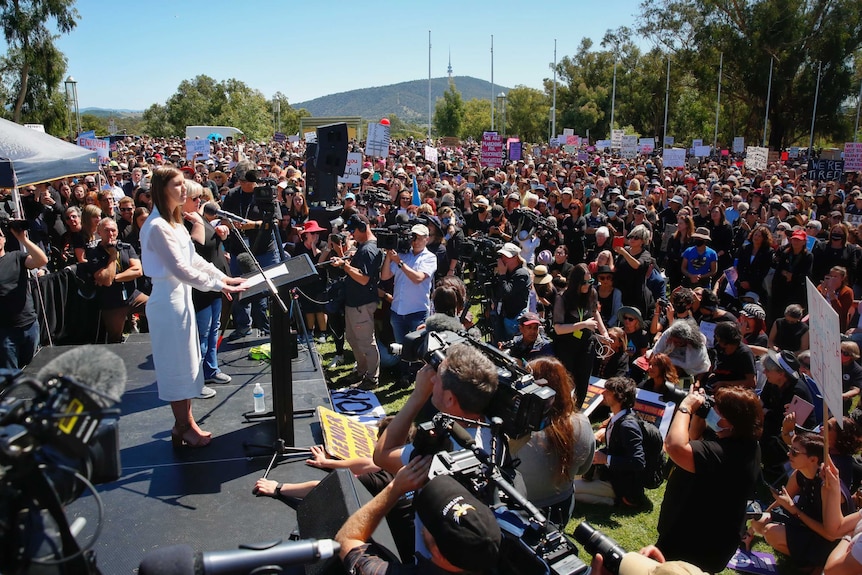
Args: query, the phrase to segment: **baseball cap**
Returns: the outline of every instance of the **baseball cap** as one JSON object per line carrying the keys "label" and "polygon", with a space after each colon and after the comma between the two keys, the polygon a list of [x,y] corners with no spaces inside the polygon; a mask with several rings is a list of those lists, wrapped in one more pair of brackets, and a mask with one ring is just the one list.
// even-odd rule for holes
{"label": "baseball cap", "polygon": [[541,320],[537,314],[532,312],[524,312],[518,319],[519,324],[523,325],[527,325],[540,324]]}
{"label": "baseball cap", "polygon": [[351,192],[348,192],[344,197],[345,200],[355,200],[356,198],[355,194]]}
{"label": "baseball cap", "polygon": [[345,227],[346,231],[351,232],[355,231],[361,225],[359,224],[364,224],[366,228],[371,224],[367,217],[361,214],[353,214],[348,220]]}
{"label": "baseball cap", "polygon": [[501,248],[497,250],[497,253],[506,257],[512,258],[518,256],[520,253],[520,248],[515,244],[510,242],[506,242]]}
{"label": "baseball cap", "polygon": [[805,231],[801,229],[794,230],[791,236],[791,239],[807,241],[808,236]]}
{"label": "baseball cap", "polygon": [[684,204],[682,197],[678,195],[676,195],[671,198],[670,202],[672,203],[676,203],[682,205]]}
{"label": "baseball cap", "polygon": [[481,571],[490,565],[497,564],[502,537],[499,525],[489,507],[481,502],[456,480],[451,475],[440,475],[431,480],[414,498],[414,506],[416,513],[433,538],[442,555],[451,563],[458,568],[470,571]]}
{"label": "baseball cap", "polygon": [[426,225],[422,224],[417,224],[412,226],[410,230],[411,234],[416,234],[422,236],[428,236],[430,233],[429,229]]}

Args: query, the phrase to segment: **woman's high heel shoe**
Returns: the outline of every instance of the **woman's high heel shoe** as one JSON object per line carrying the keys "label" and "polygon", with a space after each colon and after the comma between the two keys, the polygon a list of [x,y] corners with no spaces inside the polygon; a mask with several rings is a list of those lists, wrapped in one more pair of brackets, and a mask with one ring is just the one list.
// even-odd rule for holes
{"label": "woman's high heel shoe", "polygon": [[211,435],[198,435],[189,425],[182,428],[174,427],[171,431],[171,439],[173,448],[177,449],[185,447],[192,448],[200,448],[208,446],[212,439]]}

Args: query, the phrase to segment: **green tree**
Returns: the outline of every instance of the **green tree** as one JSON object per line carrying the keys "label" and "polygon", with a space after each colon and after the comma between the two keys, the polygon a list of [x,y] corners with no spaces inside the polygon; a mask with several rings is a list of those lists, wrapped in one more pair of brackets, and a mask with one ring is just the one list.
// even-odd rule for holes
{"label": "green tree", "polygon": [[217,117],[216,125],[234,126],[242,130],[247,137],[257,140],[270,139],[274,132],[271,119],[271,105],[260,91],[251,88],[244,83],[234,79],[230,79],[220,84],[223,91],[225,100],[220,112]]}
{"label": "green tree", "polygon": [[522,141],[529,142],[543,141],[547,134],[550,106],[548,98],[542,91],[520,85],[512,89],[507,94],[505,115],[506,133],[520,137]]}
{"label": "green tree", "polygon": [[[62,34],[69,33],[77,24],[78,14],[74,6],[74,0],[3,0],[0,4],[0,21],[10,53],[16,51],[20,54],[16,60],[18,66],[13,109],[13,121],[21,122],[25,104],[28,98],[31,72],[35,66],[41,66],[44,72],[46,57],[48,66],[54,66],[58,61],[56,48],[53,43],[55,37],[50,33],[49,26]],[[58,89],[59,83],[48,85],[48,93],[44,101],[51,101],[51,94]],[[65,68],[65,59],[60,55],[59,61],[62,61],[61,76]]]}
{"label": "green tree", "polygon": [[490,121],[490,108],[491,104],[489,99],[478,99],[474,98],[465,102],[464,107],[464,117],[459,136],[463,139],[472,138],[477,141],[481,139],[483,133],[490,130],[491,126]]}
{"label": "green tree", "polygon": [[853,55],[862,45],[862,4],[856,0],[761,0],[754,2],[738,2],[734,0],[669,0],[665,2],[644,1],[641,6],[641,30],[674,56],[679,65],[691,72],[700,92],[716,92],[719,58],[723,55],[722,84],[723,118],[730,116],[731,128],[752,141],[759,141],[762,136],[770,63],[774,61],[768,140],[771,147],[778,148],[800,140],[806,141],[811,119],[819,63],[822,68],[816,120],[816,130],[840,141],[853,130],[843,114],[835,113],[859,87],[853,85]]}
{"label": "green tree", "polygon": [[433,118],[433,126],[439,136],[448,137],[456,137],[459,135],[464,118],[464,106],[460,92],[458,92],[453,81],[450,81],[449,87],[444,93],[442,99],[438,99],[435,106],[435,112]]}
{"label": "green tree", "polygon": [[152,104],[143,114],[143,121],[141,131],[145,134],[155,137],[163,138],[178,134],[169,120],[166,107],[159,104]]}
{"label": "green tree", "polygon": [[216,124],[216,120],[222,112],[227,99],[224,86],[211,77],[204,75],[199,75],[191,80],[183,80],[178,87],[177,92],[170,97],[165,105],[167,118],[173,129],[173,135],[183,134],[186,125],[209,125]]}

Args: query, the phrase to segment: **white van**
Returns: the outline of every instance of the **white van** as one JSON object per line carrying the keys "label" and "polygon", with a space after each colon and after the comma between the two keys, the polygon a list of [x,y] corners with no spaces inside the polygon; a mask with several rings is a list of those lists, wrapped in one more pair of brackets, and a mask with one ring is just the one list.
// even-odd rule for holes
{"label": "white van", "polygon": [[219,134],[225,139],[229,137],[236,139],[237,135],[243,135],[242,131],[236,128],[228,126],[187,126],[185,138],[190,140],[197,139],[206,139],[211,134]]}

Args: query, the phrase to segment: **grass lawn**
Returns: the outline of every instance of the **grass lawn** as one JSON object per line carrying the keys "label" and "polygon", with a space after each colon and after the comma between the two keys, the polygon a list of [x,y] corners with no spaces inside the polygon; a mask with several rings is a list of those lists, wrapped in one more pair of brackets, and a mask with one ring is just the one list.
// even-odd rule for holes
{"label": "grass lawn", "polygon": [[[630,512],[599,505],[576,504],[574,515],[564,530],[570,536],[581,521],[586,521],[606,535],[618,542],[626,551],[636,551],[647,545],[655,543],[657,536],[656,527],[665,489],[665,484],[656,489],[646,492],[652,504],[650,509],[637,512]],[[388,414],[395,414],[403,407],[412,389],[394,389],[395,373],[381,370],[379,387],[375,393]],[[338,379],[348,374],[353,364],[353,357],[348,345],[344,364],[334,369],[327,368],[335,354],[334,343],[328,342],[317,347],[324,359],[323,363],[329,384],[332,389],[339,388]],[[787,558],[775,552],[759,537],[754,546],[755,550],[771,553],[779,559],[778,569],[781,574],[790,575],[803,574]],[[588,565],[591,559],[579,544],[580,558]],[[724,570],[722,574],[734,574],[732,570]],[[691,513],[697,513],[697,509],[692,509]]]}

